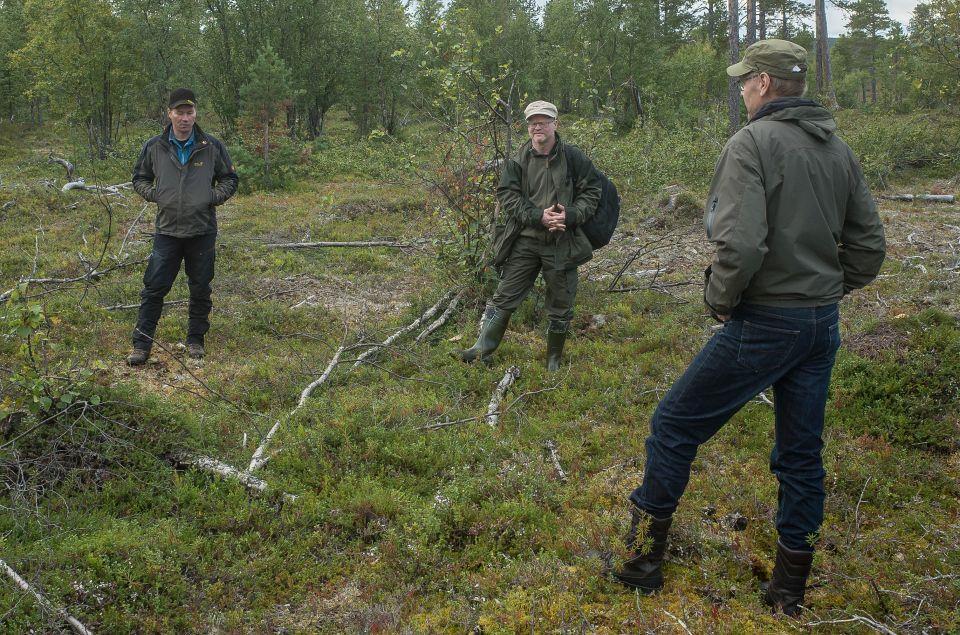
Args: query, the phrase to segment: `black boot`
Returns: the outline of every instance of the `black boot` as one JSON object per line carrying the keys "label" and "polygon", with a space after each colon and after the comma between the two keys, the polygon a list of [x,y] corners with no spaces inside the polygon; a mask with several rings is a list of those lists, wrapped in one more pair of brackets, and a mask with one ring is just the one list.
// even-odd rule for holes
{"label": "black boot", "polygon": [[[626,561],[621,569],[613,572],[614,578],[621,583],[648,595],[663,588],[662,566],[667,544],[667,534],[672,521],[672,515],[662,519],[655,518],[635,507],[632,511],[631,526],[626,538],[627,547],[633,550],[634,554],[632,558]],[[645,535],[637,537],[641,527]]]}
{"label": "black boot", "polygon": [[507,328],[512,312],[491,307],[487,308],[479,337],[477,341],[471,348],[461,351],[460,357],[462,361],[469,363],[479,359],[484,363],[489,363],[490,357],[499,346]]}
{"label": "black boot", "polygon": [[795,616],[801,611],[800,607],[803,603],[806,581],[811,570],[813,558],[813,552],[788,549],[778,541],[775,567],[763,598],[765,603],[789,616]]}
{"label": "black boot", "polygon": [[569,328],[569,321],[564,321],[550,320],[547,333],[547,358],[546,362],[547,370],[551,372],[559,370],[562,357],[562,353]]}

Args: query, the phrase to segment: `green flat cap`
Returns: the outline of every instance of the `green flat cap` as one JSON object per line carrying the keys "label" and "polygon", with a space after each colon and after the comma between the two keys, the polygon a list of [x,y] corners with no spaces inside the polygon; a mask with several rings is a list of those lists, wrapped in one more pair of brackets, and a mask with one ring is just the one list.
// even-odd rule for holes
{"label": "green flat cap", "polygon": [[804,79],[807,68],[806,51],[803,47],[787,40],[775,39],[759,40],[748,47],[741,62],[727,67],[726,72],[730,77],[739,77],[752,72],[765,72],[769,75],[785,79]]}

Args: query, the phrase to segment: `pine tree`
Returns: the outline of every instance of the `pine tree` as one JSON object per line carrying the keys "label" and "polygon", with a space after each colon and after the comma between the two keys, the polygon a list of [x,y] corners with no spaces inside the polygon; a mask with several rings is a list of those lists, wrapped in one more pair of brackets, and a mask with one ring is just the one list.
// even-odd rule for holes
{"label": "pine tree", "polygon": [[270,187],[269,140],[269,131],[271,122],[294,95],[295,91],[292,84],[291,71],[268,43],[259,51],[256,59],[249,69],[248,74],[249,80],[240,90],[246,111],[254,115],[263,127],[263,152],[265,180]]}

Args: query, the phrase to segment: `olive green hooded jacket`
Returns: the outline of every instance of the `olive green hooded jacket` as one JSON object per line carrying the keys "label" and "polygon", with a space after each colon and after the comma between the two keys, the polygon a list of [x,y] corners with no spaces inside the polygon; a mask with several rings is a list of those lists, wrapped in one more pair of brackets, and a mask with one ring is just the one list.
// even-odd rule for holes
{"label": "olive green hooded jacket", "polygon": [[716,314],[727,315],[741,302],[784,307],[811,307],[834,303],[851,291],[864,286],[877,276],[885,255],[884,231],[874,202],[853,152],[835,133],[837,126],[830,112],[815,102],[797,98],[783,98],[766,104],[750,123],[729,139],[717,163],[704,217],[707,239],[716,244],[716,253],[707,274],[704,300]]}
{"label": "olive green hooded jacket", "polygon": [[195,123],[194,128],[195,142],[187,163],[182,165],[169,139],[170,125],[166,127],[163,133],[148,140],[142,149],[133,171],[132,181],[134,190],[146,200],[157,204],[158,210],[155,225],[158,234],[176,237],[193,237],[217,232],[215,207],[221,205],[236,192],[239,180],[227,150],[221,141],[205,133]]}
{"label": "olive green hooded jacket", "polygon": [[[559,268],[575,267],[592,259],[592,246],[580,226],[595,214],[601,191],[601,187],[590,159],[575,146],[564,143],[557,134],[557,141],[547,158],[535,156],[531,141],[527,140],[505,164],[497,191],[498,201],[508,220],[508,225],[518,226],[524,234],[536,236],[545,242],[556,242]],[[543,210],[558,202],[566,208],[566,231],[550,233],[542,225]],[[532,200],[532,182],[541,180],[531,173],[536,170],[547,170],[553,185],[552,192],[554,200]],[[567,166],[568,156],[574,165]]]}

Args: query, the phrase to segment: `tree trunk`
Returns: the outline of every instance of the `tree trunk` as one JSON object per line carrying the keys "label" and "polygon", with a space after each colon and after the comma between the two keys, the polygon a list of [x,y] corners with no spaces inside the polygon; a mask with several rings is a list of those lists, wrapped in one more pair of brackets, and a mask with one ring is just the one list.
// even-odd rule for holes
{"label": "tree trunk", "polygon": [[746,41],[747,47],[757,41],[757,0],[747,0],[747,22]]}
{"label": "tree trunk", "polygon": [[781,15],[781,29],[780,38],[785,40],[789,40],[788,16],[787,11],[787,6],[785,1],[782,6]]}
{"label": "tree trunk", "polygon": [[[738,0],[728,0],[728,34],[729,56],[730,63],[735,65],[739,60],[739,9]],[[728,77],[728,113],[729,123],[728,132],[731,137],[740,128],[740,98],[736,78]]]}
{"label": "tree trunk", "polygon": [[767,7],[764,0],[758,0],[758,17],[759,39],[763,40],[767,38],[766,21]]}
{"label": "tree trunk", "polygon": [[825,5],[825,0],[815,0],[816,26],[816,77],[817,91],[825,100],[829,108],[837,108],[836,94],[832,85],[832,75],[829,51],[828,32]]}
{"label": "tree trunk", "polygon": [[264,119],[264,136],[263,145],[264,167],[265,179],[268,189],[271,185],[270,179],[269,148],[269,119]]}

